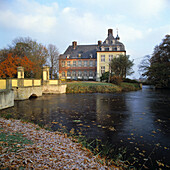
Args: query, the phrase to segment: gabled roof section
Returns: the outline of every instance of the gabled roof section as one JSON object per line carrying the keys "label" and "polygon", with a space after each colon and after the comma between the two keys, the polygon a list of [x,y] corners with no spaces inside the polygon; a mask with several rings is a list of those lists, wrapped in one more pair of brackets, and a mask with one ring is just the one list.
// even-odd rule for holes
{"label": "gabled roof section", "polygon": [[125,51],[125,47],[124,47],[123,43],[122,43],[118,40],[121,38],[118,37],[118,33],[116,38],[115,39],[113,35],[113,31],[114,30],[110,29],[108,31],[108,36],[105,40],[101,46],[106,47],[118,47],[119,46],[120,47],[120,51]]}
{"label": "gabled roof section", "polygon": [[60,58],[65,59],[67,57],[71,58],[72,59],[80,58],[84,59],[88,58],[86,59],[91,58],[97,58],[97,54],[96,52],[98,49],[98,45],[76,45],[76,47],[70,45],[66,50],[63,55],[60,56]]}

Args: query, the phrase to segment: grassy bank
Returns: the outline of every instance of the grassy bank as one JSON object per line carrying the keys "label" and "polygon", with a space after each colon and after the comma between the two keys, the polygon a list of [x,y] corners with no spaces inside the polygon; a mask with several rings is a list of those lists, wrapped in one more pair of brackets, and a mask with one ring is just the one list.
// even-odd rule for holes
{"label": "grassy bank", "polygon": [[138,90],[140,89],[139,84],[133,83],[122,83],[119,86],[111,83],[95,82],[68,82],[67,84],[67,88],[66,92],[69,93],[109,93],[125,91],[129,91]]}

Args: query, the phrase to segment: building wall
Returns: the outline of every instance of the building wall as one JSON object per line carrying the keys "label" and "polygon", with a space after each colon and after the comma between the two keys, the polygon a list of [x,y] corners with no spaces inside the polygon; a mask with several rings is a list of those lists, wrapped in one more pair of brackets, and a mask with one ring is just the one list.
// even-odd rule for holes
{"label": "building wall", "polygon": [[[97,67],[96,68],[97,60],[95,59],[85,59],[79,58],[81,59],[60,59],[59,64],[59,78],[62,79],[75,79],[73,78],[80,79],[78,78],[82,79],[87,78],[87,79],[92,78],[92,76],[89,76],[89,72],[91,71],[93,72],[93,79],[97,78],[96,77],[96,73]],[[79,71],[83,72],[82,73],[82,77],[79,77],[78,74]],[[73,77],[73,71],[76,72],[76,76]],[[80,67],[78,63],[78,62],[81,61],[82,65]],[[71,73],[71,76],[68,76],[68,71],[72,72]],[[84,76],[84,72],[86,71],[87,72],[87,76]],[[65,66],[63,67],[62,63],[63,61],[65,62]],[[94,62],[92,63],[94,64],[90,66],[90,61]],[[73,62],[76,62],[76,66],[73,65]],[[87,62],[87,66],[84,66],[84,63]],[[67,65],[68,62],[70,62],[70,66]],[[65,74],[65,76],[62,75],[63,71]]]}
{"label": "building wall", "polygon": [[[121,55],[126,55],[126,52],[124,51],[98,51],[97,54],[97,67],[96,80],[99,81],[100,81],[100,77],[102,76],[101,69],[102,66],[106,67],[105,68],[105,72],[108,72],[109,70],[109,66],[110,62],[109,59],[109,55],[113,55],[113,57],[118,57],[116,56],[123,54]],[[104,55],[105,55],[105,61],[101,61],[101,56]]]}

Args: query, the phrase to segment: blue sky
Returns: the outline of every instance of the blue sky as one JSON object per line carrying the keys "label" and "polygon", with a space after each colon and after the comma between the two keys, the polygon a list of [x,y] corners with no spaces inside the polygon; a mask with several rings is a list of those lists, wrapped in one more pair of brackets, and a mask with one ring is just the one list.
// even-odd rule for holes
{"label": "blue sky", "polygon": [[98,40],[104,41],[107,35],[107,30],[112,27],[114,36],[116,36],[116,27],[119,31],[120,41],[124,43],[128,55],[130,55],[130,59],[134,59],[135,64],[134,69],[135,73],[131,77],[139,78],[138,65],[144,55],[152,54],[154,47],[162,41],[166,34],[170,34],[170,0],[0,0],[0,49],[4,48],[11,44],[13,39],[20,37],[29,37],[44,45],[53,44],[57,46],[60,53],[63,53],[70,44],[75,40],[80,44],[96,44]]}

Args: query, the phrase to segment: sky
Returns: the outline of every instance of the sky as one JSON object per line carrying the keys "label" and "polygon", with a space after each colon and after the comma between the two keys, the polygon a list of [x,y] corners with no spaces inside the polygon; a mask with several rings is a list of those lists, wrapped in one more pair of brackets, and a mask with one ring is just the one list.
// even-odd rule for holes
{"label": "sky", "polygon": [[138,66],[142,59],[146,55],[151,55],[155,46],[160,44],[165,35],[170,34],[170,0],[0,0],[0,49],[5,48],[12,44],[12,40],[19,37],[29,37],[46,46],[49,44],[54,44],[62,55],[68,46],[72,44],[72,41],[77,41],[79,45],[88,44],[97,44],[98,39],[104,41],[107,36],[108,29],[113,29],[113,35],[117,36],[117,28],[121,43],[122,42],[125,46],[127,55],[130,55],[130,59],[135,61],[133,69],[135,72],[130,78],[138,78],[141,76],[138,72]]}

